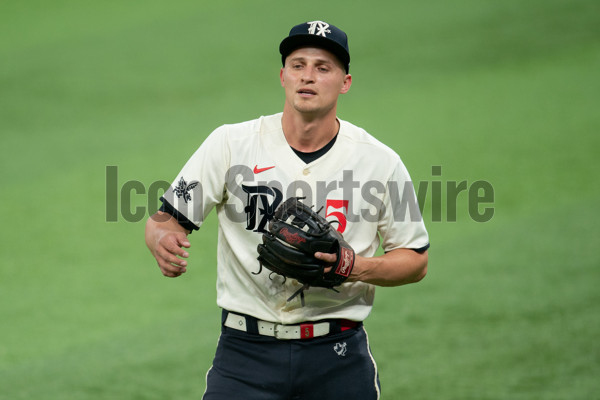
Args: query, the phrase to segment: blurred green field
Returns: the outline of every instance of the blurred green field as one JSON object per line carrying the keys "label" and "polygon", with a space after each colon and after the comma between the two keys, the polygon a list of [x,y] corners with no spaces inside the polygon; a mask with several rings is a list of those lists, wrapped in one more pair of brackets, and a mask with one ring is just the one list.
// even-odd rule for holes
{"label": "blurred green field", "polygon": [[[220,313],[215,303],[216,218],[212,214],[200,232],[193,233],[189,273],[175,280],[163,278],[143,243],[144,222],[106,222],[106,166],[118,166],[118,184],[136,180],[148,187],[153,181],[170,181],[208,133],[218,126],[280,111],[284,100],[278,79],[280,60],[276,47],[293,24],[319,18],[344,28],[350,36],[352,89],[340,102],[339,116],[368,130],[399,152],[416,182],[488,181],[494,187],[494,218],[481,224],[470,219],[466,193],[457,197],[457,222],[432,221],[430,192],[423,209],[432,244],[428,277],[418,285],[378,290],[375,308],[366,325],[379,367],[384,399],[521,400],[600,399],[600,258],[598,254],[600,141],[600,3],[593,0],[419,1],[323,2],[311,0],[291,5],[276,1],[121,1],[0,2],[0,155],[3,221],[0,233],[0,399],[200,399],[218,337]],[[147,205],[147,195],[135,195],[132,207]],[[442,166],[442,177],[432,176],[432,166]]]}

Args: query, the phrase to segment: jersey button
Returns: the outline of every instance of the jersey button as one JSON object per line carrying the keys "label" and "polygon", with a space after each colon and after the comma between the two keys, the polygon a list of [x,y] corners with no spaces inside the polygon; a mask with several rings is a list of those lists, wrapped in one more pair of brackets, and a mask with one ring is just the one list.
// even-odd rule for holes
{"label": "jersey button", "polygon": [[303,175],[307,176],[308,175],[310,174],[310,170],[308,168],[303,170]]}

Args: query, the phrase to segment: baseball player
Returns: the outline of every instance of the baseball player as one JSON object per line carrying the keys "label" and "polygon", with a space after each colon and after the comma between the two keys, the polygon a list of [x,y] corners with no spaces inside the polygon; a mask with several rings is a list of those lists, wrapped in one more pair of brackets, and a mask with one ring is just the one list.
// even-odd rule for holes
{"label": "baseball player", "polygon": [[[417,282],[426,275],[429,239],[418,209],[409,175],[399,156],[364,130],[336,117],[338,97],[351,89],[352,77],[349,73],[350,57],[347,36],[341,29],[322,21],[312,21],[294,26],[280,44],[283,67],[280,72],[280,81],[285,93],[283,112],[240,123],[222,126],[213,131],[190,158],[163,197],[161,210],[146,222],[146,243],[165,277],[178,277],[187,271],[190,243],[187,235],[200,228],[209,211],[215,208],[218,216],[217,281],[217,304],[222,310],[221,333],[212,367],[207,373],[205,399],[377,399],[381,396],[378,373],[363,324],[372,309],[376,286],[397,286]],[[335,288],[307,287],[297,280],[270,272],[257,259],[257,246],[262,243],[277,208],[288,199],[300,196],[332,224],[356,254],[345,282]],[[327,265],[335,265],[338,256],[333,252],[317,251],[312,257]],[[380,245],[385,254],[374,256]],[[294,296],[301,289],[303,296]]]}

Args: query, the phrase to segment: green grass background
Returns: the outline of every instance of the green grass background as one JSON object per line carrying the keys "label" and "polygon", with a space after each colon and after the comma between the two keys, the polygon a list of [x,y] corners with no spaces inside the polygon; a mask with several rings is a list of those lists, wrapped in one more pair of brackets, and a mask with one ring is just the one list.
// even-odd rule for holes
{"label": "green grass background", "polygon": [[[193,234],[189,273],[175,280],[163,278],[143,242],[144,222],[106,222],[105,167],[118,166],[118,185],[134,179],[147,186],[158,180],[171,181],[204,137],[220,124],[241,121],[280,111],[284,97],[278,81],[280,62],[277,45],[293,24],[321,18],[349,32],[354,86],[340,102],[339,115],[373,133],[400,153],[416,182],[489,181],[494,187],[494,219],[483,224],[469,218],[466,192],[457,197],[457,222],[431,220],[431,191],[423,209],[432,244],[428,278],[414,286],[378,289],[375,307],[366,324],[380,371],[384,399],[519,399],[600,399],[600,290],[598,153],[600,149],[600,3],[594,0],[316,1],[289,3],[271,0],[243,1],[1,1],[0,5],[0,147],[2,228],[0,232],[0,399],[199,399],[218,339],[219,311],[215,304],[216,219],[212,214],[202,230]],[[148,197],[139,194],[131,207],[146,205]],[[431,177],[431,166],[442,166],[442,177]]]}

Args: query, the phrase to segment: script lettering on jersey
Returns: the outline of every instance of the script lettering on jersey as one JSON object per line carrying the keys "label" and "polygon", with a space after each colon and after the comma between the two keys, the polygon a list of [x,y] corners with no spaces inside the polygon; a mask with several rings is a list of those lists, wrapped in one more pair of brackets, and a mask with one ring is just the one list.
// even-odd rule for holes
{"label": "script lettering on jersey", "polygon": [[276,188],[260,185],[255,186],[241,185],[242,189],[247,195],[247,201],[244,210],[246,214],[246,218],[247,224],[246,229],[262,233],[266,232],[265,228],[268,221],[272,219],[274,212],[281,202],[283,198],[282,192]]}

